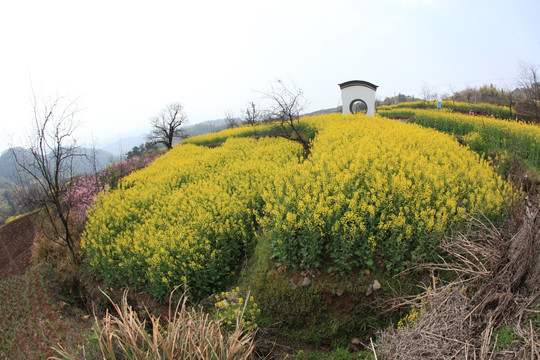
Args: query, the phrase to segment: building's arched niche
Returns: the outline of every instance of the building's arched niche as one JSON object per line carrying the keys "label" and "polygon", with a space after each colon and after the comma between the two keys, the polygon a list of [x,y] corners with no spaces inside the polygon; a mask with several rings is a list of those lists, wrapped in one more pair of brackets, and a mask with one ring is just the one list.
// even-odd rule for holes
{"label": "building's arched niche", "polygon": [[364,113],[367,115],[373,116],[375,112],[375,108],[376,90],[378,86],[375,85],[366,81],[356,80],[349,81],[339,84],[342,96],[342,110],[343,114],[354,113]]}
{"label": "building's arched niche", "polygon": [[359,99],[355,99],[350,103],[349,108],[349,112],[355,114],[366,114],[367,112],[367,105],[363,100]]}

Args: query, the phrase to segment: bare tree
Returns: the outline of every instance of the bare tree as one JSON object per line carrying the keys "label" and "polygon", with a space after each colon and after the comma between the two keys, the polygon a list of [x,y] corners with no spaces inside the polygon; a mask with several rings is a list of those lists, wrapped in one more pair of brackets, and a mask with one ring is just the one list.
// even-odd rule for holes
{"label": "bare tree", "polygon": [[225,127],[228,128],[233,128],[238,126],[239,124],[239,120],[231,111],[227,111],[225,114]]}
{"label": "bare tree", "polygon": [[271,102],[271,106],[269,113],[272,118],[280,121],[283,128],[290,139],[298,141],[303,145],[305,153],[309,151],[309,147],[308,140],[300,129],[300,113],[304,110],[307,105],[307,101],[305,98],[301,89],[297,88],[294,84],[290,86],[278,79],[271,87],[269,91],[262,95]]}
{"label": "bare tree", "polygon": [[257,107],[257,106],[254,102],[250,102],[247,107],[244,113],[244,116],[243,123],[247,125],[254,125],[261,121],[263,113],[261,109]]}
{"label": "bare tree", "polygon": [[27,204],[33,208],[41,209],[49,226],[43,226],[43,233],[51,240],[68,248],[74,260],[78,261],[74,243],[74,235],[69,221],[71,208],[69,199],[71,195],[75,173],[75,159],[87,157],[77,146],[74,133],[78,125],[76,118],[78,111],[75,103],[60,98],[44,103],[42,107],[38,106],[34,96],[34,108],[32,132],[28,139],[28,151],[19,152],[12,150],[13,157],[18,167],[18,172],[21,194]]}
{"label": "bare tree", "polygon": [[427,102],[435,100],[437,98],[437,94],[436,93],[431,87],[428,83],[424,82],[421,89],[422,94],[423,98],[424,101]]}
{"label": "bare tree", "polygon": [[503,106],[508,106],[510,113],[510,118],[512,118],[513,117],[512,112],[514,106],[515,108],[516,102],[517,102],[515,92],[509,89],[504,89],[502,90],[501,90],[504,103],[503,102]]}
{"label": "bare tree", "polygon": [[187,115],[185,114],[183,106],[179,103],[172,103],[167,105],[161,110],[160,114],[151,118],[152,131],[148,137],[148,140],[156,144],[162,144],[169,149],[172,149],[174,140],[180,138],[186,138],[188,134],[180,127],[187,122]]}
{"label": "bare tree", "polygon": [[221,130],[222,129],[215,124],[213,123],[208,123],[207,128],[208,132],[213,133]]}
{"label": "bare tree", "polygon": [[537,65],[521,63],[520,66],[520,75],[519,86],[524,94],[525,98],[519,105],[520,112],[527,117],[532,117],[536,122],[540,121],[540,74],[538,73],[538,69]]}

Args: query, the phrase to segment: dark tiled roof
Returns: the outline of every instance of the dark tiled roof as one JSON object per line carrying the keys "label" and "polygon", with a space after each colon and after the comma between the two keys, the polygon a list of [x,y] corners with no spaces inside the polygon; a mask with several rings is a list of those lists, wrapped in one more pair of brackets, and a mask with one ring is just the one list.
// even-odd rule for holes
{"label": "dark tiled roof", "polygon": [[378,87],[378,86],[366,81],[358,80],[351,80],[337,85],[341,86],[340,87],[340,89],[342,89],[353,86],[364,86],[370,88],[375,91]]}

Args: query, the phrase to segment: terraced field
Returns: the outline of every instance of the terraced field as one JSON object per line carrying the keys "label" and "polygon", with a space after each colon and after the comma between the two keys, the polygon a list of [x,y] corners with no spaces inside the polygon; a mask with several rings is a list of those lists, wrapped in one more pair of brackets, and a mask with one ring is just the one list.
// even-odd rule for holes
{"label": "terraced field", "polygon": [[29,214],[0,227],[0,280],[4,279],[12,275],[23,275],[30,263],[31,251],[33,241],[35,232],[34,225],[34,214]]}
{"label": "terraced field", "polygon": [[57,354],[51,347],[61,344],[72,346],[71,340],[79,340],[79,335],[84,325],[59,308],[60,302],[55,298],[51,280],[51,268],[45,264],[30,268],[24,275],[14,275],[0,282],[0,328],[0,359],[46,359]]}

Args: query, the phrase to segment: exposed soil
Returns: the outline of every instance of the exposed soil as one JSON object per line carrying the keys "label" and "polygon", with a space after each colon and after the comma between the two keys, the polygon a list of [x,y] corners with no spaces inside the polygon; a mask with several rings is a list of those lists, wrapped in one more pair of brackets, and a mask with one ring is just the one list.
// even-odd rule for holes
{"label": "exposed soil", "polygon": [[12,275],[22,275],[30,265],[32,248],[35,234],[34,220],[37,213],[32,213],[15,220],[7,224],[0,228],[0,280],[4,279]]}
{"label": "exposed soil", "polygon": [[403,121],[408,121],[410,118],[411,117],[401,116],[386,116],[384,117],[390,119],[394,120]]}

